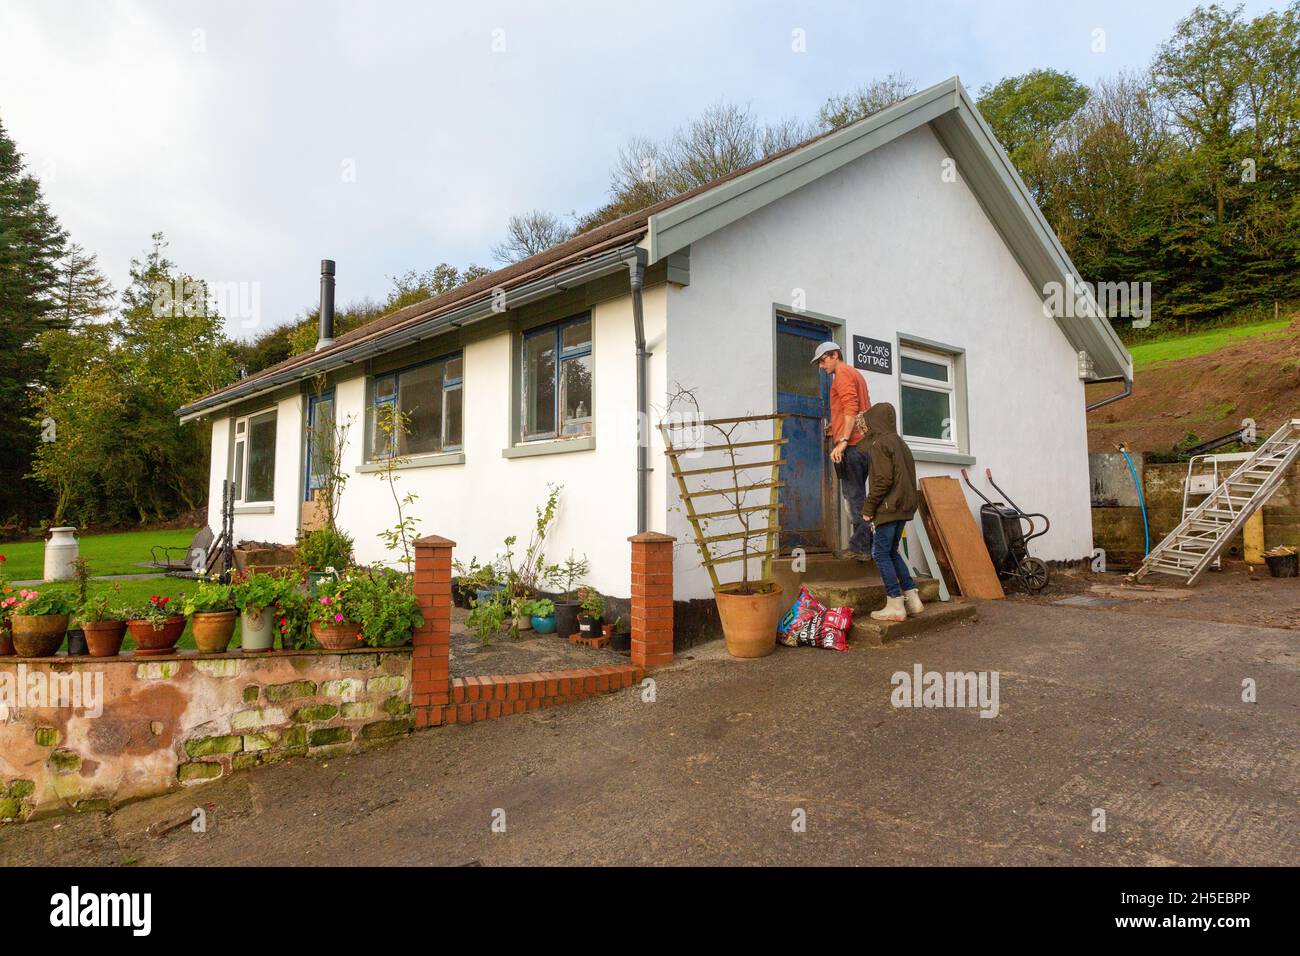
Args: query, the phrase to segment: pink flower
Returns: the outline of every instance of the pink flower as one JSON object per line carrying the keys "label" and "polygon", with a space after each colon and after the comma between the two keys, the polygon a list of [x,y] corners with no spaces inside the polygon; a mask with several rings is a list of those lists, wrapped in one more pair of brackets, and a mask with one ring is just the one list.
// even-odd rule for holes
{"label": "pink flower", "polygon": [[344,620],[344,616],[340,613],[335,613],[335,621],[340,623]]}

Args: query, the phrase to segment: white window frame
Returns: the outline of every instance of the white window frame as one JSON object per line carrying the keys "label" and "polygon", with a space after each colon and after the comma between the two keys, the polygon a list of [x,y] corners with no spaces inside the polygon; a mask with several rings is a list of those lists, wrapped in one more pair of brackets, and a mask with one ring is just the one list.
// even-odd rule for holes
{"label": "white window frame", "polygon": [[[947,452],[959,452],[959,420],[957,370],[957,356],[952,353],[900,344],[899,379],[899,425],[900,433],[910,446]],[[905,388],[914,388],[947,395],[949,409],[948,432],[951,437],[947,440],[907,434],[903,418],[903,396],[901,391]],[[932,364],[943,365],[947,371],[947,383],[941,382],[931,378],[905,373],[902,368],[902,358],[910,358]]]}
{"label": "white window frame", "polygon": [[[276,425],[275,445],[278,446],[278,409],[272,408],[236,418],[232,426],[233,432],[231,459],[231,469],[237,488],[235,503],[241,505],[274,505],[274,479],[271,499],[263,500],[250,500],[245,498],[248,488],[248,471],[250,460],[248,452],[248,441],[253,420],[271,417]],[[273,457],[278,449],[273,446]],[[240,456],[241,446],[243,451],[242,460]],[[242,435],[240,429],[243,425]]]}

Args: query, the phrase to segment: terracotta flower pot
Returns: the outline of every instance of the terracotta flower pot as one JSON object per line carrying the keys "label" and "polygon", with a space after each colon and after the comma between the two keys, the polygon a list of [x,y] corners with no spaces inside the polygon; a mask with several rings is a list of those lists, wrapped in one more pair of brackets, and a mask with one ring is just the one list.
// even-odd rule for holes
{"label": "terracotta flower pot", "polygon": [[728,589],[714,591],[728,653],[734,657],[747,659],[767,656],[776,649],[777,626],[786,608],[783,590],[780,585],[771,584],[765,593],[741,594]]}
{"label": "terracotta flower pot", "polygon": [[11,619],[12,640],[16,654],[21,657],[48,657],[56,654],[62,643],[67,630],[69,615],[28,615],[12,614]]}
{"label": "terracotta flower pot", "polygon": [[197,612],[192,615],[192,630],[197,650],[201,653],[223,653],[228,649],[236,622],[237,612],[233,610],[213,612]]}
{"label": "terracotta flower pot", "polygon": [[358,647],[360,642],[359,626],[352,622],[328,623],[313,621],[310,626],[313,635],[321,647],[327,649],[346,649]]}
{"label": "terracotta flower pot", "polygon": [[119,654],[124,640],[127,622],[119,620],[106,620],[97,622],[85,622],[82,626],[90,655],[94,657],[113,657]]}
{"label": "terracotta flower pot", "polygon": [[155,628],[151,622],[145,619],[133,619],[127,621],[127,627],[137,646],[135,652],[136,656],[159,656],[174,653],[175,646],[185,628],[186,618],[182,615],[170,615],[160,628]]}
{"label": "terracotta flower pot", "polygon": [[0,657],[14,655],[14,649],[9,622],[6,620],[0,627]]}

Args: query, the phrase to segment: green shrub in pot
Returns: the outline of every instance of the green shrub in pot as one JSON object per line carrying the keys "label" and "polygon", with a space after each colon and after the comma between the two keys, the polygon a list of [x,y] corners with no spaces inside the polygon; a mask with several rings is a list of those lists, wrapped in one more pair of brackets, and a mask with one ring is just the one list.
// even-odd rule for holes
{"label": "green shrub in pot", "polygon": [[12,638],[16,654],[21,657],[45,657],[54,655],[62,644],[74,605],[70,594],[55,586],[40,591],[23,588],[19,592],[18,599],[9,607]]}
{"label": "green shrub in pot", "polygon": [[363,643],[373,647],[404,645],[410,641],[413,630],[424,623],[410,575],[392,568],[376,566],[369,568],[353,568],[343,580],[340,592],[346,602],[348,618],[360,626]]}
{"label": "green shrub in pot", "polygon": [[201,582],[195,592],[186,599],[182,612],[190,619],[196,647],[201,653],[220,653],[227,650],[235,627],[237,613],[231,586],[215,580],[206,580]]}

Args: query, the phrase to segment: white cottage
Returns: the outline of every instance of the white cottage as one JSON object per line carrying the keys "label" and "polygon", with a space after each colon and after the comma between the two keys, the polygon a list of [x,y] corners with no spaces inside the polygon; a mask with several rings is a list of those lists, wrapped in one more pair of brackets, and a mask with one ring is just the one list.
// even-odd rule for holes
{"label": "white cottage", "polygon": [[[895,403],[922,477],[989,467],[1020,504],[1051,516],[1051,533],[1033,543],[1036,555],[1049,560],[1082,559],[1091,548],[1084,382],[1133,380],[1131,359],[1106,320],[1085,315],[1052,318],[1043,306],[1050,288],[1081,279],[963,87],[954,77],[845,128],[820,136],[711,184],[573,238],[546,252],[334,339],[327,326],[334,276],[322,276],[330,297],[319,346],[179,409],[182,420],[212,420],[210,524],[219,528],[223,480],[236,482],[235,539],[293,542],[310,510],[313,481],[305,429],[324,414],[353,422],[344,460],[349,476],[339,515],[363,562],[388,558],[378,534],[397,519],[380,472],[385,443],[375,438],[376,409],[393,402],[412,418],[398,488],[416,494],[420,530],[456,540],[458,558],[487,558],[513,533],[525,540],[549,482],[565,488],[549,555],[587,554],[591,584],[614,598],[629,594],[629,535],[641,530],[665,531],[688,544],[676,553],[675,598],[708,598],[709,580],[694,550],[655,424],[679,387],[692,390],[705,417],[791,412],[786,469],[782,547],[833,548],[847,540],[847,522],[820,439],[820,374],[807,362],[817,341],[835,339],[863,366],[872,400]],[[638,408],[651,424],[648,449],[639,447]]]}

